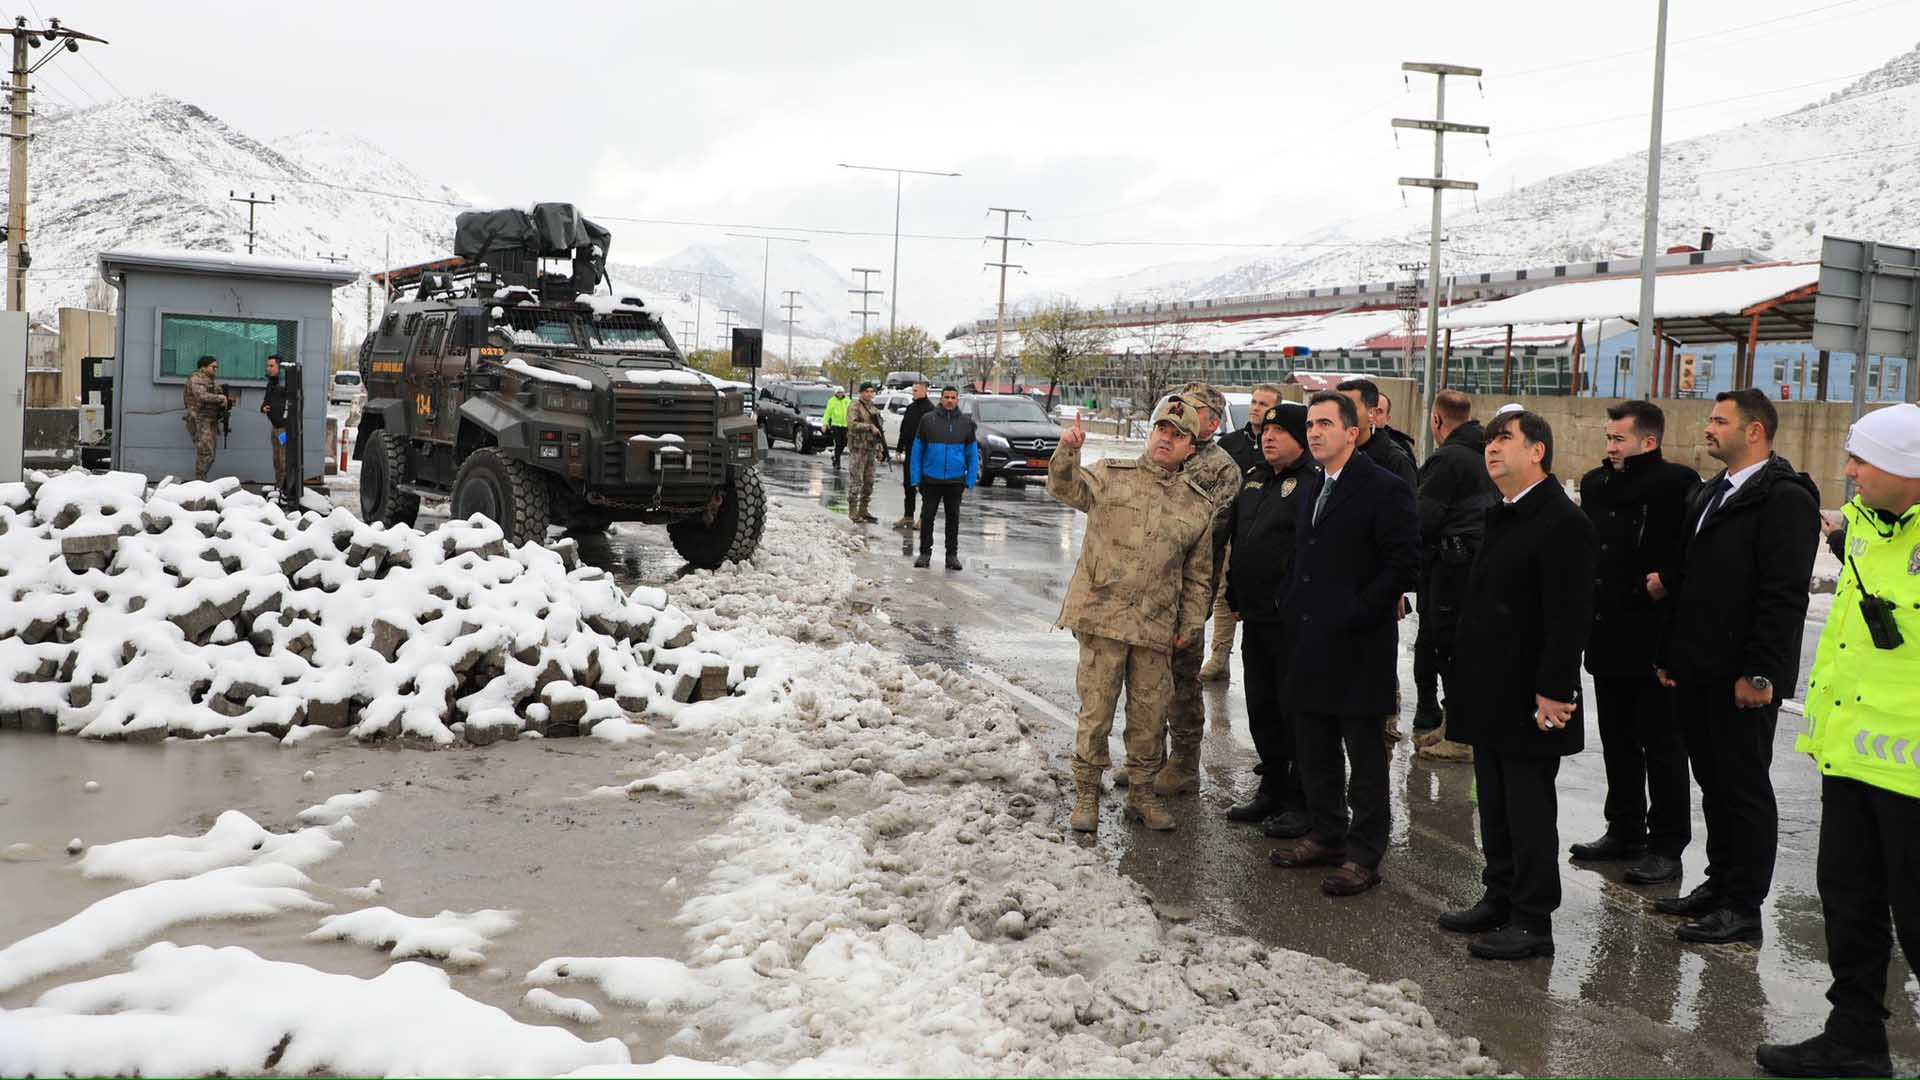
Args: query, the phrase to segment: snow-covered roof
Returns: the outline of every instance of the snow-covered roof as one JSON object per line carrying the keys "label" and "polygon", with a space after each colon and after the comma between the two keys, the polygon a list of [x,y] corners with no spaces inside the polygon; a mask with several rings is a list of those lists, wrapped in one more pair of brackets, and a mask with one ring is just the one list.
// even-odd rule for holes
{"label": "snow-covered roof", "polygon": [[[1819,282],[1818,263],[1795,263],[1779,265],[1658,275],[1656,279],[1654,314],[1660,320],[1689,319],[1738,313]],[[1542,324],[1638,317],[1640,283],[1635,277],[1563,284],[1489,303],[1441,313],[1441,326],[1452,328]]]}
{"label": "snow-covered roof", "polygon": [[101,252],[98,259],[101,275],[111,281],[124,270],[152,270],[227,276],[262,277],[315,282],[337,287],[351,283],[359,277],[358,271],[322,261],[297,260],[262,255],[205,250],[121,248]]}

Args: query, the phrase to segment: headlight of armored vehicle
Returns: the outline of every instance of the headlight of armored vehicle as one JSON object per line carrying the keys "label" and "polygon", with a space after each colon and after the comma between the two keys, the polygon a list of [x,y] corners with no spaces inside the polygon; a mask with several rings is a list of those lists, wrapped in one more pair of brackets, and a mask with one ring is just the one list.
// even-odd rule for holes
{"label": "headlight of armored vehicle", "polygon": [[744,397],[740,392],[733,390],[723,392],[720,396],[719,414],[721,418],[743,415],[744,411]]}
{"label": "headlight of armored vehicle", "polygon": [[589,392],[560,388],[542,387],[539,392],[539,404],[543,408],[559,411],[590,412],[593,404],[593,398]]}

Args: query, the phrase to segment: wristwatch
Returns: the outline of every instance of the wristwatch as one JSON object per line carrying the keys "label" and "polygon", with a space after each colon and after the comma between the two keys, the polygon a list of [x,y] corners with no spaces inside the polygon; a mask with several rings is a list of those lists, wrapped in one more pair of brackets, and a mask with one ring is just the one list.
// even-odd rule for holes
{"label": "wristwatch", "polygon": [[1749,682],[1757,691],[1766,691],[1770,690],[1772,685],[1769,679],[1764,676],[1756,675],[1747,677]]}

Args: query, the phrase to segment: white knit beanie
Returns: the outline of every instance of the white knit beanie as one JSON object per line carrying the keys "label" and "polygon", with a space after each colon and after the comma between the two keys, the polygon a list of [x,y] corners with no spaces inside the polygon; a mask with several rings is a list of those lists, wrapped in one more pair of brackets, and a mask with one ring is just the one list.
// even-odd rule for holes
{"label": "white knit beanie", "polygon": [[1898,477],[1909,479],[1920,478],[1920,405],[1902,403],[1867,413],[1851,427],[1846,446],[1849,454]]}

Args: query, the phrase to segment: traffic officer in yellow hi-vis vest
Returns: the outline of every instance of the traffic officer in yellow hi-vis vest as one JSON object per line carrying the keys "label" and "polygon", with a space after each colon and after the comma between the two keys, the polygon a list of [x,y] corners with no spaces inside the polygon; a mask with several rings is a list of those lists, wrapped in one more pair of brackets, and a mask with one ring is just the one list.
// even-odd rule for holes
{"label": "traffic officer in yellow hi-vis vest", "polygon": [[1795,1045],[1762,1044],[1755,1053],[1761,1068],[1780,1076],[1889,1076],[1891,1072],[1884,1000],[1894,932],[1911,967],[1920,968],[1920,405],[1900,404],[1866,415],[1849,431],[1845,472],[1858,491],[1844,509],[1844,530],[1832,532],[1842,569],[1832,608],[1821,637],[1804,702],[1808,728],[1794,747],[1811,755],[1821,770],[1823,808],[1816,873],[1833,981],[1826,995],[1832,1008],[1823,1033]]}

